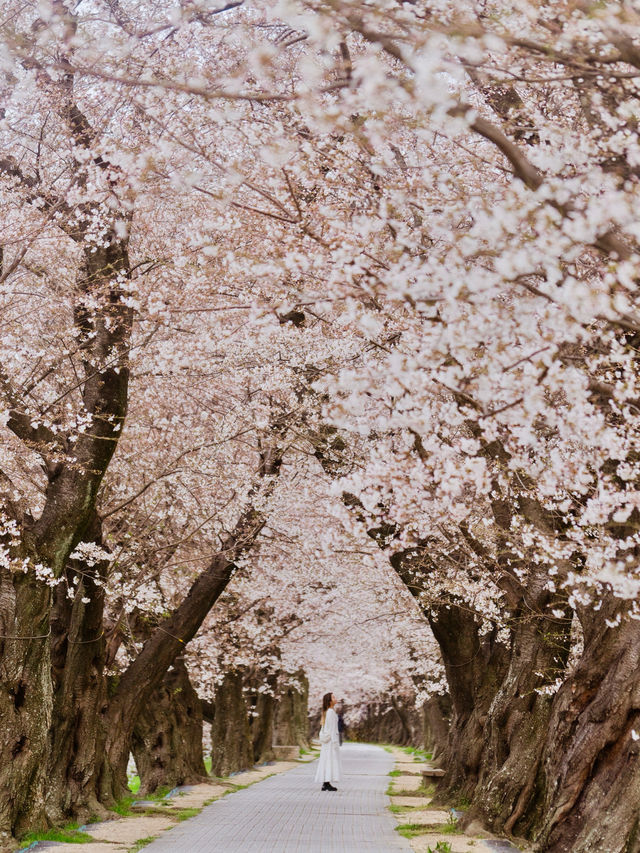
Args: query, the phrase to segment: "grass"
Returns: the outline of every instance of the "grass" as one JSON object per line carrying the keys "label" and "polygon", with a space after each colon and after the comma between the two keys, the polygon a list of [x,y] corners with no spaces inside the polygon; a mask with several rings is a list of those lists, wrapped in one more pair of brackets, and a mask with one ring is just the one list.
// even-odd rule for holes
{"label": "grass", "polygon": [[395,777],[403,775],[403,772],[399,770],[391,770],[388,775],[391,777]]}
{"label": "grass", "polygon": [[399,747],[405,754],[413,756],[416,761],[430,761],[433,757],[431,753],[419,748],[415,747],[408,746],[406,747]]}
{"label": "grass", "polygon": [[404,824],[400,824],[396,827],[396,831],[405,838],[410,839],[420,835],[422,835],[431,830],[431,826],[418,823],[406,823]]}
{"label": "grass", "polygon": [[149,836],[147,837],[136,841],[134,845],[130,849],[129,847],[128,853],[138,853],[145,845],[149,844],[155,840],[159,836]]}
{"label": "grass", "polygon": [[61,828],[49,830],[42,832],[31,833],[22,838],[20,842],[23,847],[27,847],[31,844],[37,841],[53,841],[65,843],[85,843],[93,841],[92,836],[85,832],[78,830],[79,824],[74,823]]}
{"label": "grass", "polygon": [[388,806],[389,811],[393,814],[402,814],[406,811],[409,811],[415,808],[414,806],[401,806],[392,804]]}
{"label": "grass", "polygon": [[139,775],[134,775],[128,782],[129,789],[133,794],[137,794],[139,790],[141,784]]}
{"label": "grass", "polygon": [[174,815],[177,821],[183,821],[193,817],[199,814],[203,810],[199,807],[189,807],[181,810]]}
{"label": "grass", "polygon": [[[133,804],[139,799],[133,792],[118,800],[112,810],[122,816],[130,816],[136,813],[132,808]],[[162,802],[171,789],[167,786],[161,786],[153,794],[145,795],[143,800]],[[131,791],[131,783],[130,788]]]}
{"label": "grass", "polygon": [[395,828],[400,834],[409,839],[421,835],[429,833],[436,833],[445,835],[449,834],[453,835],[462,834],[458,828],[455,821],[450,819],[446,824],[436,824],[410,823],[400,824]]}
{"label": "grass", "polygon": [[452,848],[449,842],[438,841],[435,848],[428,847],[427,853],[451,853]]}
{"label": "grass", "polygon": [[122,798],[118,800],[111,810],[122,816],[128,816],[132,814],[131,804],[134,802],[135,798],[133,795],[129,795]]}
{"label": "grass", "polygon": [[212,764],[212,760],[211,756],[207,756],[209,757],[205,757],[204,761],[205,767],[207,771],[208,774],[211,774]]}
{"label": "grass", "polygon": [[415,790],[393,789],[393,780],[389,785],[386,792],[387,796],[406,797],[422,797],[429,796],[426,789],[421,786],[419,789]]}

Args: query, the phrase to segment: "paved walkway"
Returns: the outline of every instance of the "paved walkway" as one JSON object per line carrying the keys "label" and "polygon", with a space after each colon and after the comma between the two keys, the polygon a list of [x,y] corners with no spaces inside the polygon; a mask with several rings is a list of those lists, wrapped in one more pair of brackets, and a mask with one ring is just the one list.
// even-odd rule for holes
{"label": "paved walkway", "polygon": [[411,850],[409,843],[394,830],[395,821],[387,809],[388,799],[384,793],[390,780],[387,775],[394,765],[393,758],[380,747],[360,744],[345,744],[341,749],[343,777],[336,793],[322,791],[313,780],[316,769],[316,762],[267,779],[248,788],[226,796],[207,807],[197,816],[181,823],[143,849],[152,853],[391,853]]}

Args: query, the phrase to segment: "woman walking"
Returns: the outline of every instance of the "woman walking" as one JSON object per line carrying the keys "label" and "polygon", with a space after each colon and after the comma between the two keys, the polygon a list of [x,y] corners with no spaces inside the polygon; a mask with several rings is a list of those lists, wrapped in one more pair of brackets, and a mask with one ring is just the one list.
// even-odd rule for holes
{"label": "woman walking", "polygon": [[338,726],[338,718],[334,708],[336,701],[332,693],[328,693],[323,696],[322,711],[322,724],[319,736],[321,747],[319,762],[315,778],[316,782],[322,781],[322,790],[333,791],[338,790],[332,783],[340,780],[340,759],[339,754],[340,742]]}

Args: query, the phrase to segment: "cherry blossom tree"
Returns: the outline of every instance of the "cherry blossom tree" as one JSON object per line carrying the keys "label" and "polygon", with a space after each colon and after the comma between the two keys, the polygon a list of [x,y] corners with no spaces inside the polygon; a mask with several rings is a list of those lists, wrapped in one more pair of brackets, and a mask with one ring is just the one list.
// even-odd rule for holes
{"label": "cherry blossom tree", "polygon": [[[5,836],[38,823],[110,804],[124,787],[126,761],[140,710],[202,628],[186,659],[200,685],[216,670],[202,663],[236,655],[211,609],[233,583],[246,603],[264,599],[281,626],[295,610],[300,623],[277,639],[252,614],[238,629],[249,665],[308,671],[312,705],[328,682],[357,701],[389,690],[391,669],[434,696],[444,669],[452,708],[442,797],[462,793],[492,829],[533,837],[541,850],[629,850],[638,831],[632,792],[639,786],[637,355],[637,13],[630,4],[389,2],[132,3],[127,0],[54,0],[21,4],[6,0],[3,4],[0,188],[5,214],[2,250],[3,535],[0,722],[4,747],[0,791],[0,827]],[[336,679],[343,631],[360,651]],[[82,751],[73,755],[74,707],[83,718]],[[372,672],[360,664],[377,647],[382,665]],[[385,624],[390,645],[380,650],[378,624]],[[599,819],[605,789],[607,818]]]}

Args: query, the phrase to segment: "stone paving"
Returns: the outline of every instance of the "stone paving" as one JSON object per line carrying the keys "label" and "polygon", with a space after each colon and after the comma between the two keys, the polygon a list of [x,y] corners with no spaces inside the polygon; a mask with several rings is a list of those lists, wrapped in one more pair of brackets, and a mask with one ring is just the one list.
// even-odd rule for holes
{"label": "stone paving", "polygon": [[299,767],[222,798],[204,809],[199,815],[179,824],[142,849],[151,853],[392,853],[411,850],[409,843],[394,830],[395,822],[387,808],[389,800],[385,793],[389,780],[388,774],[394,764],[393,758],[380,747],[361,744],[345,744],[341,749],[343,776],[336,793],[322,791],[314,779],[316,763]]}

